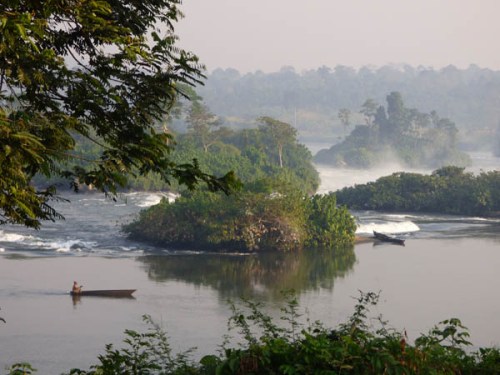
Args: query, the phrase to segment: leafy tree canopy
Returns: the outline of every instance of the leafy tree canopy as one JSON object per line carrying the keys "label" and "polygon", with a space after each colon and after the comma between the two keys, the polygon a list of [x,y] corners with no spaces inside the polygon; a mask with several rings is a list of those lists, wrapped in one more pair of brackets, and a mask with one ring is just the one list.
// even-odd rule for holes
{"label": "leafy tree canopy", "polygon": [[282,251],[288,251],[304,249],[314,249],[321,250],[353,244],[356,225],[352,216],[345,207],[338,207],[335,195],[315,195],[311,197],[296,187],[275,179],[269,179],[257,184],[247,185],[245,190],[229,196],[199,192],[184,194],[171,204],[165,199],[159,204],[142,211],[137,220],[125,226],[124,230],[132,239],[177,249],[191,249],[235,252]]}
{"label": "leafy tree canopy", "polygon": [[279,163],[280,168],[284,167],[283,166],[283,148],[285,144],[295,141],[297,132],[295,128],[288,124],[278,120],[268,117],[262,117],[258,120],[262,123],[261,129],[268,132],[270,136],[278,151]]}
{"label": "leafy tree canopy", "polygon": [[377,181],[345,188],[336,192],[338,202],[346,205],[351,209],[365,209],[406,212],[437,212],[441,213],[498,217],[500,213],[500,171],[481,172],[478,176],[466,171],[461,167],[447,166],[434,171],[431,175],[425,175],[401,172],[379,178]]}
{"label": "leafy tree canopy", "polygon": [[[196,163],[186,164],[174,164],[169,156],[171,149],[170,134],[155,132],[152,124],[166,115],[180,91],[179,85],[192,85],[201,83],[203,65],[199,64],[196,56],[177,47],[177,38],[174,33],[174,24],[181,16],[179,9],[180,0],[104,0],[100,1],[72,0],[37,1],[33,0],[3,0],[0,7],[0,223],[18,223],[37,228],[42,220],[59,217],[49,204],[55,193],[54,187],[39,192],[30,184],[34,174],[61,175],[72,179],[74,188],[80,183],[91,184],[102,191],[114,193],[116,188],[125,184],[127,174],[156,172],[165,180],[175,179],[191,188],[203,180],[212,189],[228,190],[234,181],[231,173],[219,179],[202,172]],[[82,167],[64,170],[59,162],[74,158],[75,134],[89,139],[103,147],[99,157]]]}

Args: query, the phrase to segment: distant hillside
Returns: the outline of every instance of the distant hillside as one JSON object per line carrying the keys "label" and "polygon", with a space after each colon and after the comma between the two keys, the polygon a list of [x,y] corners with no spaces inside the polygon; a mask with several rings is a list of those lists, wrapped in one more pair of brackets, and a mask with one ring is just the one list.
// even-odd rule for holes
{"label": "distant hillside", "polygon": [[297,128],[302,139],[337,139],[346,135],[338,115],[339,110],[344,108],[352,112],[352,125],[364,124],[364,116],[359,112],[363,103],[368,99],[382,105],[388,92],[397,91],[403,95],[409,108],[417,108],[424,112],[437,111],[442,117],[453,118],[460,132],[459,141],[474,149],[490,144],[500,120],[500,72],[480,68],[472,64],[467,70],[450,66],[437,70],[421,67],[403,66],[385,66],[375,69],[364,67],[358,70],[345,66],[323,67],[298,73],[292,67],[285,67],[274,73],[256,72],[242,75],[234,69],[216,70],[209,75],[205,86],[196,89],[212,111],[225,118],[225,125],[243,128],[260,116],[272,116]]}

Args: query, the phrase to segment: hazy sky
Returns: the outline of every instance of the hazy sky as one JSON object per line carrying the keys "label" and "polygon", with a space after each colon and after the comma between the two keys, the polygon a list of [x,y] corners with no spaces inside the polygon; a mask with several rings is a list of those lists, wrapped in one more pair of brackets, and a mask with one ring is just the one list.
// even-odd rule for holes
{"label": "hazy sky", "polygon": [[177,26],[176,31],[180,38],[180,46],[197,54],[210,71],[216,68],[235,68],[242,72],[261,70],[266,72],[277,71],[283,66],[293,66],[299,72],[305,69],[315,69],[321,66],[347,65],[357,67],[368,65],[380,66],[390,63],[405,63],[415,66],[421,65],[439,68],[451,64],[463,69],[473,63],[485,68],[500,70],[500,0],[184,0],[182,6],[185,17]]}

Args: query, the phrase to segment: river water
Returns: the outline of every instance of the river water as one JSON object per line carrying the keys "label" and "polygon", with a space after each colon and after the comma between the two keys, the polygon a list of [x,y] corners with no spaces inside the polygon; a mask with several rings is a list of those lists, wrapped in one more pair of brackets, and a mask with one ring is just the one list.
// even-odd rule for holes
{"label": "river water", "polygon": [[[359,290],[381,292],[381,302],[374,308],[373,317],[382,314],[395,329],[406,329],[411,340],[429,330],[438,321],[457,316],[471,331],[474,346],[500,345],[500,302],[496,290],[500,282],[500,220],[439,215],[393,214],[369,212],[353,212],[359,222],[358,235],[369,237],[373,230],[396,234],[406,240],[406,246],[368,242],[357,244],[354,248],[338,249],[326,252],[306,252],[289,254],[229,255],[155,248],[130,241],[120,231],[121,225],[133,219],[139,210],[159,201],[160,194],[135,193],[123,195],[115,202],[98,194],[66,196],[72,203],[57,203],[66,220],[46,223],[40,232],[19,227],[3,226],[0,231],[0,315],[7,323],[0,322],[0,369],[15,362],[28,361],[42,374],[56,374],[69,371],[73,367],[88,369],[109,342],[119,346],[125,329],[146,330],[140,318],[147,313],[167,330],[175,352],[195,347],[194,357],[215,352],[227,330],[227,320],[230,315],[228,300],[237,301],[242,296],[265,303],[265,312],[278,318],[283,301],[282,290],[295,289],[305,319],[320,320],[332,327],[350,315]],[[325,192],[356,183],[363,183],[397,170],[397,166],[368,172],[319,168],[322,179],[321,191]],[[134,299],[83,298],[76,302],[67,294],[74,280],[78,280],[87,289],[137,288]],[[496,159],[479,155],[474,169],[491,169],[499,165]]]}

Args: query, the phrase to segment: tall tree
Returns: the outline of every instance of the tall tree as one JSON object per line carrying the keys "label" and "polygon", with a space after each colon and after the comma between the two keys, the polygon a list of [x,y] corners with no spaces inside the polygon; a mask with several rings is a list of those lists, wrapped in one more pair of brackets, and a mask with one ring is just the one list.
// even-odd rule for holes
{"label": "tall tree", "polygon": [[377,109],[374,118],[374,124],[378,125],[380,127],[386,126],[385,125],[387,121],[387,115],[384,106],[380,105]]}
{"label": "tall tree", "polygon": [[[182,16],[178,8],[182,0],[104,0],[96,1],[78,0],[72,1],[2,0],[0,7],[0,223],[19,223],[38,228],[41,220],[57,218],[57,213],[49,205],[56,192],[53,187],[39,192],[30,183],[34,174],[61,175],[72,179],[74,189],[80,183],[93,185],[106,192],[114,193],[118,187],[125,185],[127,175],[156,172],[166,180],[175,179],[191,188],[201,181],[205,181],[211,189],[229,190],[232,175],[228,174],[220,179],[204,174],[196,163],[177,165],[170,160],[171,147],[168,142],[170,135],[164,132],[155,132],[153,124],[166,116],[177,95],[182,95],[178,84],[192,85],[201,83],[203,67],[196,56],[179,48],[173,25]],[[101,145],[103,152],[85,168],[79,167],[69,170],[58,167],[59,162],[74,158],[75,135],[81,135]]]}
{"label": "tall tree", "polygon": [[296,135],[297,131],[291,125],[269,117],[262,117],[258,119],[262,124],[261,129],[266,131],[271,135],[271,139],[277,150],[280,169],[284,166],[283,160],[283,149],[285,145],[294,142],[296,139]]}
{"label": "tall tree", "polygon": [[406,110],[402,96],[400,92],[392,92],[386,97],[387,103],[387,113],[389,121],[393,123],[399,123],[403,121],[405,116]]}
{"label": "tall tree", "polygon": [[405,106],[402,96],[400,92],[392,92],[386,97],[387,105],[387,120],[386,127],[381,127],[381,133],[384,138],[389,139],[393,141],[397,139],[405,133],[410,127],[410,123],[408,114],[408,110]]}
{"label": "tall tree", "polygon": [[378,105],[373,99],[369,98],[362,104],[360,112],[361,113],[365,116],[365,121],[367,125],[372,125],[375,117],[377,113]]}
{"label": "tall tree", "polygon": [[188,129],[193,136],[197,139],[203,148],[204,152],[207,153],[212,145],[219,140],[221,136],[225,133],[226,128],[221,128],[222,123],[221,119],[209,111],[208,107],[199,101],[193,101],[187,115],[186,121],[188,125]]}
{"label": "tall tree", "polygon": [[345,108],[341,108],[338,113],[338,117],[344,127],[344,131],[346,134],[347,130],[347,129],[350,125],[350,120],[351,112],[349,109]]}

